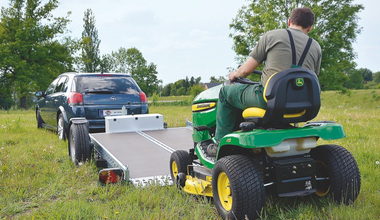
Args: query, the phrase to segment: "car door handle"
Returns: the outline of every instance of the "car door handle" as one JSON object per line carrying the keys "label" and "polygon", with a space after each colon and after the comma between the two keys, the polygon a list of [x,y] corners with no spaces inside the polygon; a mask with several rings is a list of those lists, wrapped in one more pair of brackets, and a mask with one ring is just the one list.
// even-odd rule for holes
{"label": "car door handle", "polygon": [[57,100],[56,98],[54,101],[55,103],[59,101]]}

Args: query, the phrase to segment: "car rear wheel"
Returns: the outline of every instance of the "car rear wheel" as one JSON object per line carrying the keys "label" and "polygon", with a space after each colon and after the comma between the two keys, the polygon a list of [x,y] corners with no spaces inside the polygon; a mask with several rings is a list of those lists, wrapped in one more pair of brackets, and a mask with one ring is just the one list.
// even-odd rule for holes
{"label": "car rear wheel", "polygon": [[85,124],[73,124],[70,126],[69,139],[69,154],[73,162],[78,165],[86,161],[91,159],[91,155],[92,151],[89,140],[89,136],[87,128]]}

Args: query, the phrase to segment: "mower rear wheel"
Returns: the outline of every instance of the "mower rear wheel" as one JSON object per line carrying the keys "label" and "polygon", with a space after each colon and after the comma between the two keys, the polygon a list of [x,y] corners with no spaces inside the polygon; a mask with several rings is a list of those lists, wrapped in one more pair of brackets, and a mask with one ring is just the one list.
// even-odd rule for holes
{"label": "mower rear wheel", "polygon": [[171,155],[170,162],[170,172],[172,180],[178,185],[184,187],[184,178],[183,180],[178,178],[178,174],[182,173],[186,175],[188,174],[188,166],[193,164],[192,163],[192,159],[189,153],[183,150],[176,150],[178,151],[174,151]]}
{"label": "mower rear wheel", "polygon": [[317,161],[317,190],[316,195],[321,197],[331,195],[336,202],[346,204],[354,203],[360,191],[361,181],[360,172],[356,161],[350,152],[341,146],[335,145],[322,145],[311,150],[310,155]]}
{"label": "mower rear wheel", "polygon": [[258,218],[265,204],[265,189],[261,171],[256,163],[249,157],[241,155],[232,155],[230,156],[224,157],[216,163],[213,170],[212,181],[213,196],[215,205],[219,213],[223,219],[253,219]]}

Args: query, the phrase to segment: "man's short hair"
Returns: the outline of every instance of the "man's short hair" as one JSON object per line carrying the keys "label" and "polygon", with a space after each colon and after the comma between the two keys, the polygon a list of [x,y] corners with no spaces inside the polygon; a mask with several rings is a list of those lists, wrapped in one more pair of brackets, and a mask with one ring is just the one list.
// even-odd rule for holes
{"label": "man's short hair", "polygon": [[303,28],[307,28],[313,25],[314,23],[315,16],[311,9],[307,7],[302,7],[304,8],[297,8],[293,9],[290,18],[290,22],[298,26],[302,26]]}

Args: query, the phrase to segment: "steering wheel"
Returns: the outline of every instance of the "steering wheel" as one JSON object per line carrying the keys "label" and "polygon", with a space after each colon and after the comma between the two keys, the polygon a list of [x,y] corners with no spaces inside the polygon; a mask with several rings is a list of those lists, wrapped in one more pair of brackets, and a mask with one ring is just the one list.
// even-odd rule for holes
{"label": "steering wheel", "polygon": [[[259,84],[259,82],[254,82],[246,78],[238,78],[236,79],[231,83],[234,83],[247,84],[252,85]],[[255,74],[262,75],[262,71],[256,70],[255,70],[251,73]]]}

